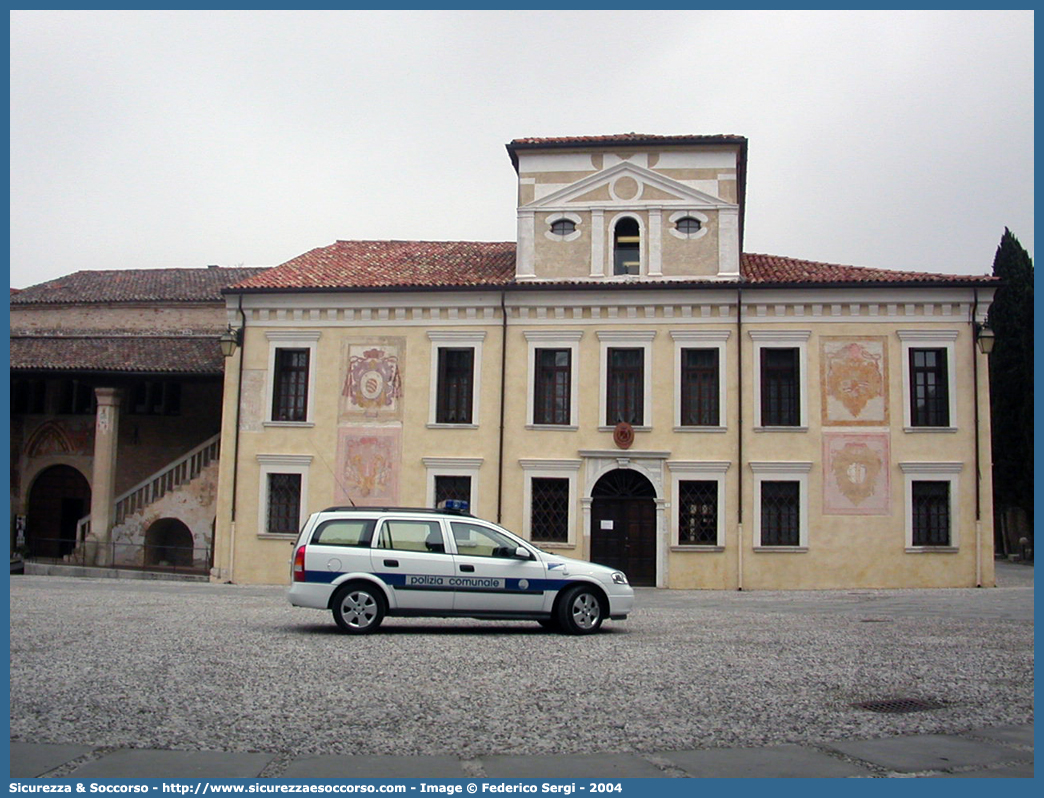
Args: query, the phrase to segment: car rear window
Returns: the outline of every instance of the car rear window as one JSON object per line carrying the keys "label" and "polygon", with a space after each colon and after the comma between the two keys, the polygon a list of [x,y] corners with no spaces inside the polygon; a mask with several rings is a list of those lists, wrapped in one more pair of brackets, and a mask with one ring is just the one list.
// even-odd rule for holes
{"label": "car rear window", "polygon": [[340,546],[369,547],[375,524],[375,519],[334,519],[322,523],[313,535],[312,540],[313,544]]}
{"label": "car rear window", "polygon": [[440,523],[436,521],[402,520],[387,519],[382,526],[376,548],[435,553],[445,553],[445,546]]}

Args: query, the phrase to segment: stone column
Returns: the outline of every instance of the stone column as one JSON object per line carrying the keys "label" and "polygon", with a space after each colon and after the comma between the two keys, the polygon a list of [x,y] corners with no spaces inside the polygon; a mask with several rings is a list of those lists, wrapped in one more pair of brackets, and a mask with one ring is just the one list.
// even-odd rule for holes
{"label": "stone column", "polygon": [[111,532],[113,521],[116,475],[120,396],[119,390],[112,388],[96,388],[97,403],[91,501],[91,531],[87,543],[87,561],[100,566],[112,565]]}

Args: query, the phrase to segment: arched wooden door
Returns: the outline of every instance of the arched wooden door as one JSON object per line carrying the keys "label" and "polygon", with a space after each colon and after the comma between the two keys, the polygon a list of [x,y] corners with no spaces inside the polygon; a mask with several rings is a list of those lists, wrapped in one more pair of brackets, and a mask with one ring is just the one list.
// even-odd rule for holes
{"label": "arched wooden door", "polygon": [[602,476],[592,489],[591,532],[591,561],[624,571],[632,585],[653,586],[656,582],[656,518],[655,489],[649,480],[638,472],[631,469],[617,469]]}
{"label": "arched wooden door", "polygon": [[27,509],[26,540],[30,557],[59,558],[72,551],[76,545],[76,527],[79,520],[90,513],[91,489],[87,480],[73,466],[57,465],[46,469],[37,476],[30,490]]}

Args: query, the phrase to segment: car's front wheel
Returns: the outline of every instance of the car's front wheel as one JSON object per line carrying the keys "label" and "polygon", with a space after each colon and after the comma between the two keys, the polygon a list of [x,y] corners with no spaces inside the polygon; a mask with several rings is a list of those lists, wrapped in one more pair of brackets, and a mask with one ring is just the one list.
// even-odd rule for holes
{"label": "car's front wheel", "polygon": [[335,622],[345,632],[352,634],[365,634],[374,632],[380,625],[385,615],[384,599],[378,588],[362,583],[347,584],[339,589],[332,599],[332,610]]}
{"label": "car's front wheel", "polygon": [[566,633],[576,635],[590,634],[596,632],[600,627],[604,618],[604,613],[601,599],[593,588],[581,584],[568,589],[559,602],[556,614],[559,628]]}

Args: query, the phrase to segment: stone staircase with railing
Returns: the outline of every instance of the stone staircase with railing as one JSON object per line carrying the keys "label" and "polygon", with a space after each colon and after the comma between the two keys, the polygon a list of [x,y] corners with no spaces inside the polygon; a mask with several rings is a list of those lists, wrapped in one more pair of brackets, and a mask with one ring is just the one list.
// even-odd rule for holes
{"label": "stone staircase with railing", "polygon": [[[114,499],[113,526],[119,525],[129,516],[144,509],[180,487],[187,485],[199,476],[210,464],[219,458],[220,435],[215,435],[118,496]],[[90,532],[91,520],[89,514],[77,522],[77,548],[63,559],[72,562],[83,556],[82,548]]]}

